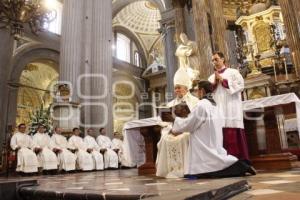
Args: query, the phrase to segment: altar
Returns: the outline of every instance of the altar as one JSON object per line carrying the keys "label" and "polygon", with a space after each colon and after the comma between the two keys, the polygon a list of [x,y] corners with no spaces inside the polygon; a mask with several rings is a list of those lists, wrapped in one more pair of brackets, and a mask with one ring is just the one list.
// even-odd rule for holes
{"label": "altar", "polygon": [[139,175],[151,174],[155,174],[156,170],[155,164],[157,152],[157,144],[160,139],[160,132],[161,128],[164,124],[159,117],[152,117],[154,118],[149,118],[138,120],[134,120],[126,123],[123,128],[124,142],[123,146],[125,165],[129,167],[137,166]]}
{"label": "altar", "polygon": [[[300,127],[300,99],[293,93],[289,93],[285,94],[245,101],[243,102],[244,118],[245,129],[247,136],[250,158],[254,166],[258,169],[269,170],[288,169],[292,167],[292,162],[298,158],[294,154],[300,156],[300,145],[299,141]],[[290,134],[293,136],[295,145],[291,147],[289,139]]]}
{"label": "altar", "polygon": [[[300,157],[300,144],[299,140],[300,130],[300,99],[293,93],[284,94],[251,100],[243,101],[244,119],[245,129],[247,137],[250,158],[255,168],[265,170],[279,170],[292,168],[293,161],[297,160],[297,156]],[[157,144],[160,139],[160,129],[166,125],[158,117],[144,119],[131,121],[126,123],[123,129],[124,139],[124,154],[126,162],[126,166],[132,167],[137,166],[139,174],[155,174],[156,169],[155,164],[157,152]],[[289,134],[293,135],[295,145],[290,147]]]}

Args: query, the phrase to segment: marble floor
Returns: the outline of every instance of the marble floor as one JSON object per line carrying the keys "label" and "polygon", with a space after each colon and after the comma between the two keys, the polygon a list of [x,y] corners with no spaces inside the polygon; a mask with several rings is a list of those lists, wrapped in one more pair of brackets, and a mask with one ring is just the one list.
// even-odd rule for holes
{"label": "marble floor", "polygon": [[251,185],[251,189],[232,198],[232,200],[288,200],[300,200],[300,162],[298,162],[293,170],[276,172],[268,172],[270,173],[263,172],[259,172],[256,176],[246,177],[247,182]]}
{"label": "marble floor", "polygon": [[[29,200],[45,199],[49,200],[60,199],[65,199],[69,200],[74,199],[107,199],[105,200],[114,199],[167,199],[208,199],[212,198],[217,199],[226,199],[246,190],[250,187],[249,186],[244,178],[204,180],[172,179],[168,179],[158,178],[154,176],[137,176],[137,169],[131,169],[129,170],[113,170],[93,172],[75,173],[71,174],[42,176],[23,178],[11,178],[10,181],[19,180],[37,180],[37,185],[27,185],[19,189],[22,200]],[[0,178],[0,182],[6,180]]]}
{"label": "marble floor", "polygon": [[172,179],[164,179],[153,176],[137,176],[137,169],[123,170],[113,170],[93,172],[87,172],[57,175],[15,178],[0,178],[0,182],[20,180],[37,180],[38,185],[28,186],[20,188],[22,199],[89,199],[150,199],[154,200],[161,199],[167,200],[180,199],[226,199],[230,198],[234,200],[262,199],[279,200],[300,200],[300,162],[297,168],[288,171],[272,172],[260,172],[255,176],[251,176],[239,178],[216,179],[204,180]]}

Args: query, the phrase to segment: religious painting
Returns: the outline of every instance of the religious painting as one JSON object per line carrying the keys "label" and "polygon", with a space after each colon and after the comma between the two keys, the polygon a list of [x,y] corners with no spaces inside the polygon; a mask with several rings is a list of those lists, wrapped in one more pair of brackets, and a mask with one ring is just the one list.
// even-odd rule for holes
{"label": "religious painting", "polygon": [[267,23],[260,21],[262,22],[257,22],[259,23],[255,25],[253,29],[253,32],[255,36],[258,52],[261,53],[270,50],[271,47],[270,46],[272,39],[270,31],[270,27]]}

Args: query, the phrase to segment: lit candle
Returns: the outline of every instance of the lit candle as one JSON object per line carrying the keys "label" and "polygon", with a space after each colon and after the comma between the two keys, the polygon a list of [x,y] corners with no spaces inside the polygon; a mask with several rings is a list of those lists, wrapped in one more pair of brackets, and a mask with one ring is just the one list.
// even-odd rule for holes
{"label": "lit candle", "polygon": [[293,66],[295,69],[296,75],[298,78],[298,72],[297,65],[295,57],[295,52],[292,52],[292,57],[294,66]]}
{"label": "lit candle", "polygon": [[285,69],[286,80],[288,80],[288,76],[287,67],[286,58],[283,58],[284,65]]}
{"label": "lit candle", "polygon": [[274,74],[275,82],[277,82],[277,78],[276,69],[276,64],[274,59],[272,59],[273,65]]}

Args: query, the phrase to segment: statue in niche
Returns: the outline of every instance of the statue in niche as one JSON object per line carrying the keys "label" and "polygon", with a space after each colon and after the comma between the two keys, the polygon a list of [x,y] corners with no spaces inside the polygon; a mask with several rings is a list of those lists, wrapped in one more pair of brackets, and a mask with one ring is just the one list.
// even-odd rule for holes
{"label": "statue in niche", "polygon": [[157,48],[153,48],[150,54],[149,55],[151,58],[152,56],[152,62],[147,68],[144,72],[142,76],[144,76],[148,75],[152,73],[155,73],[166,68],[164,64],[163,65],[163,60],[160,55],[159,50]]}
{"label": "statue in niche", "polygon": [[185,33],[181,33],[180,36],[180,42],[179,46],[178,46],[175,54],[178,58],[179,62],[179,68],[184,68],[187,72],[192,80],[194,80],[198,78],[199,74],[200,63],[198,55],[198,47],[196,42],[192,41],[190,41]]}
{"label": "statue in niche", "polygon": [[152,63],[162,64],[162,59],[160,57],[159,52],[157,48],[153,48],[153,49],[150,54],[151,58],[152,56],[153,62]]}

